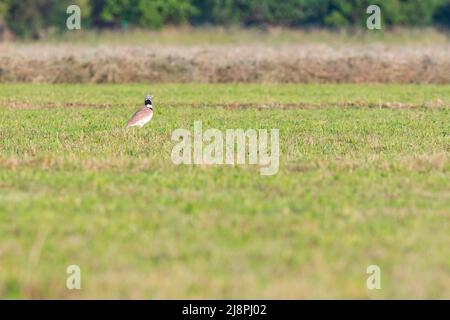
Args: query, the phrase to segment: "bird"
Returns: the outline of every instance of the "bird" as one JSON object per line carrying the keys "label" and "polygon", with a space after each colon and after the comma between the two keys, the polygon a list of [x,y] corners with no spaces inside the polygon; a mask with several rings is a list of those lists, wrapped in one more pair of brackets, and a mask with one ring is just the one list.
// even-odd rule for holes
{"label": "bird", "polygon": [[144,102],[145,106],[133,114],[133,115],[128,122],[126,128],[137,126],[138,127],[142,127],[146,124],[152,119],[153,115],[152,96],[148,95],[145,98]]}

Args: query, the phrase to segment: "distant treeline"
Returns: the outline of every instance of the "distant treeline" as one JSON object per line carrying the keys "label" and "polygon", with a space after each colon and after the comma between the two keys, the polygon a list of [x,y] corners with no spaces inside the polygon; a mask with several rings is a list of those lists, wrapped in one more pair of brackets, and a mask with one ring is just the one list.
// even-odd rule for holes
{"label": "distant treeline", "polygon": [[6,27],[19,37],[31,37],[38,38],[44,30],[53,29],[65,30],[66,10],[68,5],[77,4],[81,8],[83,28],[116,28],[125,29],[131,26],[146,28],[158,28],[168,25],[190,24],[195,25],[219,25],[228,26],[232,25],[249,26],[316,27],[341,28],[359,26],[364,26],[367,18],[366,10],[368,6],[374,4],[379,5],[382,11],[382,19],[384,26],[432,26],[450,27],[450,0],[0,0],[0,26]]}

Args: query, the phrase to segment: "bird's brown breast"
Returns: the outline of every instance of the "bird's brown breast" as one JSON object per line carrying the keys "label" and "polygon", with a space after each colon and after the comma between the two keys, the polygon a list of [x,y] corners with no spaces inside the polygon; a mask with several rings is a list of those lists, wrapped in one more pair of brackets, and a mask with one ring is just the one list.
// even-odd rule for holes
{"label": "bird's brown breast", "polygon": [[152,109],[148,108],[149,107],[144,107],[136,112],[131,118],[128,122],[128,125],[132,125],[146,118],[151,116],[153,112]]}

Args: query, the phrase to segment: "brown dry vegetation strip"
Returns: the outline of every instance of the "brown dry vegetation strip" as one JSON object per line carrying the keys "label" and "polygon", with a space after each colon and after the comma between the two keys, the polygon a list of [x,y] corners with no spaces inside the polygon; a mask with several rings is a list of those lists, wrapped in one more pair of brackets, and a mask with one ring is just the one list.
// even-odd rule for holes
{"label": "brown dry vegetation strip", "polygon": [[421,46],[417,45],[372,45],[300,45],[266,46],[250,45],[194,47],[176,46],[109,46],[34,45],[6,46],[0,54],[0,82],[88,83],[142,83],[171,82],[232,83],[240,82],[319,83],[436,83],[441,84],[450,83],[450,45]]}
{"label": "brown dry vegetation strip", "polygon": [[330,107],[351,108],[360,108],[362,107],[390,109],[398,109],[429,108],[445,108],[450,106],[439,100],[428,102],[424,104],[417,104],[394,102],[384,102],[376,103],[364,101],[335,102],[325,103],[275,103],[269,104],[247,103],[238,103],[218,104],[210,105],[214,107],[221,107],[234,109],[247,108],[253,108],[264,109],[268,108],[281,109],[313,109]]}
{"label": "brown dry vegetation strip", "polygon": [[112,104],[90,103],[79,103],[75,102],[65,103],[43,102],[33,102],[23,101],[5,100],[0,102],[0,107],[7,107],[17,109],[34,109],[57,108],[105,108],[112,107]]}
{"label": "brown dry vegetation strip", "polygon": [[6,157],[0,158],[0,168],[10,170],[19,170],[29,168],[43,170],[76,170],[80,169],[86,171],[118,170],[120,171],[126,168],[128,172],[140,172],[152,170],[158,167],[165,165],[165,161],[154,161],[147,159],[141,159],[137,160],[132,158],[121,157],[107,158],[97,158],[93,157],[82,159],[75,157],[64,158],[48,156],[27,156],[23,158],[15,156]]}
{"label": "brown dry vegetation strip", "polygon": [[[202,104],[198,103],[171,103],[170,106],[175,107],[196,107],[200,106],[207,107],[214,107],[234,109],[244,109],[248,108],[267,109],[313,109],[330,107],[353,108],[360,108],[365,107],[372,108],[395,109],[431,108],[449,108],[450,106],[439,99],[427,102],[422,104],[418,104],[395,102],[381,102],[377,103],[358,100],[346,102],[314,103],[272,103],[268,104],[256,103],[228,103],[210,104],[206,103]],[[0,99],[0,107],[5,107],[21,109],[69,108],[107,108],[115,106],[111,104],[93,103],[79,103],[75,102],[69,103],[39,102],[32,102],[7,100],[1,101]],[[122,105],[127,105],[126,103]]]}
{"label": "brown dry vegetation strip", "polygon": [[[289,161],[281,165],[288,172],[305,172],[323,170],[350,172],[357,170],[364,170],[370,168],[377,168],[385,172],[394,171],[399,169],[408,171],[421,172],[437,171],[442,172],[448,172],[450,163],[449,153],[444,152],[440,153],[400,156],[394,161],[390,161],[375,154],[362,159],[349,157],[332,159],[327,160],[321,159],[314,159],[297,163],[290,163]],[[45,156],[20,158],[16,156],[0,158],[0,168],[10,170],[18,170],[29,168],[44,170],[65,169],[79,169],[88,171],[109,170],[121,170],[125,167],[134,172],[148,171],[162,164],[148,159],[143,159],[137,160],[130,158],[103,158],[69,159]],[[0,185],[0,189],[10,187],[7,185]],[[203,165],[202,169],[208,169],[208,165]]]}
{"label": "brown dry vegetation strip", "polygon": [[441,153],[430,154],[412,155],[398,157],[396,161],[389,161],[382,159],[376,154],[363,159],[347,158],[337,158],[332,161],[328,161],[321,159],[317,159],[307,162],[291,164],[287,164],[287,170],[290,172],[305,172],[317,170],[330,169],[334,172],[337,170],[347,172],[370,168],[376,168],[385,172],[400,169],[417,172],[427,172],[432,171],[447,172],[449,168],[450,160],[448,153],[441,152]]}

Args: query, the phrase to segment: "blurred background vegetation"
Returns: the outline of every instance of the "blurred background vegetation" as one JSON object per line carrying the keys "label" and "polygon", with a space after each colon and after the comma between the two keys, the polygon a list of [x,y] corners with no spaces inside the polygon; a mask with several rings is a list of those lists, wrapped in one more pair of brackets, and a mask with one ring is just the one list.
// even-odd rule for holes
{"label": "blurred background vegetation", "polygon": [[131,28],[157,29],[167,26],[187,25],[194,26],[232,26],[264,28],[274,26],[293,28],[327,28],[338,29],[364,26],[367,18],[366,9],[371,3],[381,6],[384,27],[427,27],[450,28],[450,0],[285,0],[281,1],[275,0],[0,0],[0,38],[7,33],[16,38],[40,39],[51,33],[63,32],[66,30],[67,8],[69,4],[78,4],[82,10],[82,29],[106,30],[125,30]]}

